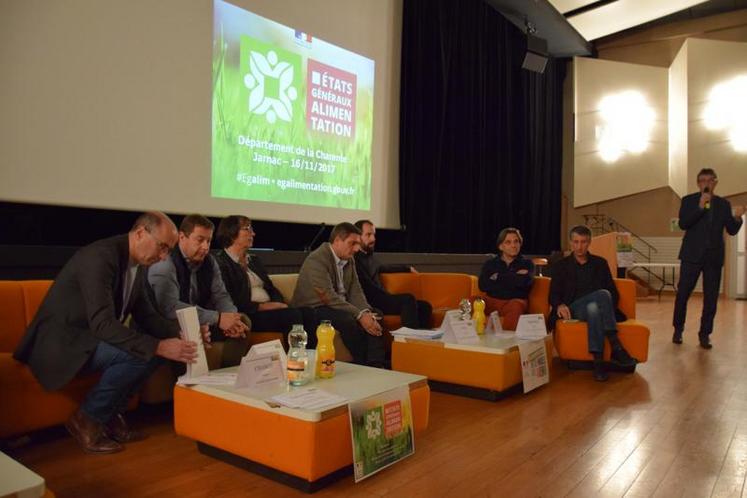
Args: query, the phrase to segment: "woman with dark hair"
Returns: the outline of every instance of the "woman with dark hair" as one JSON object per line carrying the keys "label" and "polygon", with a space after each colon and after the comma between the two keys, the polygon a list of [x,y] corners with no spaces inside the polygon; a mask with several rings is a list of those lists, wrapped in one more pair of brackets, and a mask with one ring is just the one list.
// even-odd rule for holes
{"label": "woman with dark hair", "polygon": [[281,294],[273,284],[266,270],[258,257],[247,252],[253,245],[255,233],[248,217],[233,214],[221,220],[216,232],[216,241],[222,249],[215,256],[227,290],[239,311],[247,314],[252,320],[252,331],[261,332],[277,331],[287,335],[294,324],[303,324],[309,339],[309,347],[315,347],[316,337],[314,329],[316,325],[316,319],[312,308],[291,308],[285,303]]}
{"label": "woman with dark hair", "polygon": [[480,290],[488,294],[486,301],[486,314],[496,310],[502,318],[502,325],[505,330],[515,330],[520,316],[527,311],[529,292],[533,283],[534,267],[533,263],[520,254],[523,239],[518,229],[510,227],[502,230],[499,234],[497,241],[497,247],[499,254],[494,258],[485,262],[481,271],[478,283]]}

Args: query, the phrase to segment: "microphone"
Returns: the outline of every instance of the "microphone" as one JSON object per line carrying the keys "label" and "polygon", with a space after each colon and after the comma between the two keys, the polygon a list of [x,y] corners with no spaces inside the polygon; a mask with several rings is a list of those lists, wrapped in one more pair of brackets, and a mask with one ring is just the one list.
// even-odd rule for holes
{"label": "microphone", "polygon": [[314,245],[318,240],[322,234],[326,226],[327,225],[323,222],[322,222],[319,228],[319,229],[309,244],[309,245],[304,248],[304,252],[310,252]]}
{"label": "microphone", "polygon": [[[710,208],[710,201],[706,201],[704,205],[704,209],[709,210]],[[703,191],[704,194],[708,194],[710,191],[709,187],[706,186]]]}

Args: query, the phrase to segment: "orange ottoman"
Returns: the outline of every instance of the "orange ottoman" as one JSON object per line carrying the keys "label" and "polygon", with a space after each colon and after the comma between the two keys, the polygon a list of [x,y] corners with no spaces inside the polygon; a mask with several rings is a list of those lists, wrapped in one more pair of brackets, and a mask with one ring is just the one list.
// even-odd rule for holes
{"label": "orange ottoman", "polygon": [[[352,448],[347,405],[335,406],[318,412],[282,407],[271,407],[264,400],[281,391],[255,398],[246,391],[227,386],[176,386],[174,393],[174,415],[176,433],[196,440],[201,452],[307,492],[313,492],[352,472]],[[428,425],[430,391],[425,379],[420,376],[338,362],[336,378],[328,380],[317,380],[309,385],[340,395],[351,401],[359,400],[403,386],[409,386],[415,434],[421,433]],[[222,371],[237,371],[236,367]]]}
{"label": "orange ottoman", "polygon": [[[493,337],[491,333],[481,336],[479,345],[448,344],[438,341],[415,340],[402,337],[395,338],[392,350],[392,369],[427,376],[432,390],[494,401],[520,388],[523,381],[520,357],[516,340]],[[549,368],[551,364],[552,354],[552,337],[548,335],[545,340]]]}

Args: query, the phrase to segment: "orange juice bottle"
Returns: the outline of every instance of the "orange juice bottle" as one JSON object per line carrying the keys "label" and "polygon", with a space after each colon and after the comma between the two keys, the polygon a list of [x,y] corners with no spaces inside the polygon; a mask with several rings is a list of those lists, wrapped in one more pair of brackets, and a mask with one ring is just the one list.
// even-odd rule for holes
{"label": "orange juice bottle", "polygon": [[476,298],[473,303],[473,311],[472,318],[474,321],[477,334],[480,335],[484,334],[486,322],[485,308],[485,304],[484,300],[480,298]]}
{"label": "orange juice bottle", "polygon": [[334,342],[335,330],[332,326],[330,320],[322,320],[316,331],[318,343],[316,353],[316,377],[324,379],[335,377],[335,353]]}

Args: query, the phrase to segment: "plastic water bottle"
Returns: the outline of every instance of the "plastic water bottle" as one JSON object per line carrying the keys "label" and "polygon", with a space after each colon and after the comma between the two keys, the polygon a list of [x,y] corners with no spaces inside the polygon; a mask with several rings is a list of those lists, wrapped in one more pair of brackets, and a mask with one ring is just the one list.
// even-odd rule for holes
{"label": "plastic water bottle", "polygon": [[475,323],[476,331],[478,335],[482,335],[485,330],[486,321],[485,308],[485,301],[481,298],[476,298],[472,305],[473,310],[472,317]]}
{"label": "plastic water bottle", "polygon": [[468,298],[461,299],[459,304],[460,316],[460,320],[469,320],[472,313],[472,306]]}
{"label": "plastic water bottle", "polygon": [[335,353],[334,342],[335,330],[329,320],[322,320],[316,331],[318,341],[316,353],[316,376],[323,379],[333,378],[335,374]]}
{"label": "plastic water bottle", "polygon": [[287,371],[289,383],[294,386],[299,386],[308,383],[310,379],[307,373],[308,354],[306,348],[308,337],[306,332],[301,324],[294,324],[288,336],[289,347],[287,362]]}

